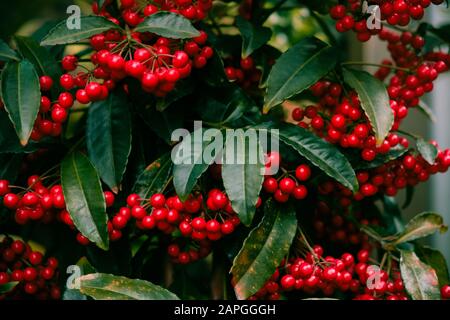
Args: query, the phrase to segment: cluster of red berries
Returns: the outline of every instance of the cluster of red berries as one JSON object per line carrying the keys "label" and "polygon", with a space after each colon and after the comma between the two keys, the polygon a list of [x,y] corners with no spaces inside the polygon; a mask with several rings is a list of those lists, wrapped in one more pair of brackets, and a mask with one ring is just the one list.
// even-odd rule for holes
{"label": "cluster of red berries", "polygon": [[[24,192],[12,193],[8,180],[0,180],[0,196],[3,196],[3,205],[7,208],[15,211],[14,219],[17,224],[23,225],[32,221],[39,221],[46,224],[57,220],[70,227],[71,229],[76,230],[75,226],[69,213],[67,210],[64,196],[62,186],[58,184],[48,187],[44,186],[42,178],[34,174],[27,179],[28,188]],[[120,229],[114,227],[112,223],[108,221],[108,229],[110,240],[113,241],[119,240],[122,236]],[[113,193],[105,190],[104,196],[107,209],[114,205],[115,197]],[[84,236],[78,232],[76,236],[77,241],[83,245],[87,245],[91,242]]]}
{"label": "cluster of red berries", "polygon": [[311,87],[312,94],[319,99],[318,105],[311,105],[304,108],[295,108],[292,112],[293,121],[297,121],[299,126],[313,130],[319,136],[331,143],[336,144],[343,148],[359,149],[362,160],[370,162],[374,160],[378,154],[386,154],[393,148],[400,144],[404,147],[408,147],[408,143],[407,139],[401,138],[391,132],[386,139],[378,146],[370,124],[362,109],[358,96],[354,91],[349,92],[348,97],[343,97],[344,91],[341,85],[327,81],[320,81]]}
{"label": "cluster of red berries", "polygon": [[450,66],[450,55],[442,52],[428,52],[418,57],[416,50],[420,50],[424,47],[425,43],[424,39],[420,36],[408,32],[404,32],[400,34],[385,30],[378,35],[380,39],[388,42],[388,48],[394,63],[388,60],[382,62],[387,67],[381,67],[374,75],[384,82],[391,74],[392,68],[397,69],[394,74],[389,80],[389,84],[387,90],[391,100],[391,107],[395,115],[395,123],[392,130],[396,130],[399,127],[400,121],[408,115],[408,109],[416,106],[420,104],[420,98],[432,91],[434,87],[433,83],[441,73],[448,71]]}
{"label": "cluster of red berries", "polygon": [[[162,98],[174,89],[178,81],[189,76],[193,68],[201,69],[213,55],[213,49],[208,46],[204,46],[207,40],[206,32],[201,31],[199,36],[184,43],[179,40],[175,40],[162,37],[158,37],[145,33],[133,33],[133,38],[131,46],[126,40],[126,36],[115,30],[111,30],[104,33],[96,35],[91,38],[91,45],[96,51],[91,57],[91,61],[94,65],[94,69],[90,72],[82,72],[74,76],[69,73],[63,75],[67,87],[77,87],[76,98],[80,103],[85,104],[94,101],[103,100],[108,96],[108,92],[114,88],[119,81],[127,77],[131,77],[139,80],[144,91]],[[69,72],[74,71],[77,65],[75,56],[66,56],[63,60],[63,68]],[[123,56],[123,52],[130,52],[130,56]]]}
{"label": "cluster of red berries", "polygon": [[344,253],[340,258],[336,258],[329,256],[323,258],[323,249],[319,246],[314,246],[314,253],[308,253],[304,259],[300,258],[291,258],[288,263],[283,262],[263,288],[258,291],[251,299],[270,299],[279,300],[281,292],[287,293],[292,292],[298,293],[302,292],[308,295],[316,295],[319,291],[325,296],[333,296],[336,291],[351,294],[356,300],[372,300],[376,299],[397,300],[408,300],[405,291],[399,272],[394,272],[391,278],[386,270],[379,270],[377,277],[379,280],[371,290],[367,285],[369,279],[377,270],[373,268],[369,268],[369,250],[363,250],[359,251],[356,258],[350,253]]}
{"label": "cluster of red berries", "polygon": [[340,202],[341,206],[348,207],[352,204],[352,199],[359,201],[367,197],[373,196],[380,192],[389,196],[395,196],[399,190],[406,188],[408,186],[416,186],[418,183],[427,181],[432,174],[442,173],[447,172],[450,166],[450,150],[443,150],[439,151],[435,163],[431,165],[419,155],[408,153],[402,157],[370,170],[357,172],[357,177],[360,187],[358,192],[353,195],[350,190],[332,181],[328,181],[320,185],[318,189],[319,194],[336,197]]}
{"label": "cluster of red berries", "polygon": [[237,64],[232,60],[225,60],[225,74],[229,80],[235,82],[244,89],[249,90],[249,89],[258,88],[260,83],[262,74],[261,70],[257,69],[256,65],[252,57],[245,58],[241,58]]}
{"label": "cluster of red berries", "polygon": [[34,174],[27,179],[27,183],[28,187],[26,191],[17,193],[12,193],[8,180],[0,180],[0,196],[3,196],[3,205],[7,208],[15,211],[15,222],[22,225],[32,221],[40,221],[44,223],[49,223],[54,220],[58,211],[64,210],[66,205],[61,185],[55,185],[50,188],[44,186],[40,177]]}
{"label": "cluster of red berries", "polygon": [[[287,176],[284,174],[278,179],[273,176],[267,175],[264,180],[263,184],[263,188],[267,193],[272,194],[276,202],[283,203],[287,202],[292,197],[297,200],[302,200],[306,198],[308,194],[308,189],[303,183],[310,179],[311,175],[311,168],[306,164],[302,164],[297,166],[292,175]],[[268,155],[268,160],[266,163],[266,172],[275,165],[279,166],[281,162],[281,157],[279,153],[275,152],[270,152]]]}
{"label": "cluster of red berries", "polygon": [[4,237],[0,245],[0,286],[4,285],[10,282],[19,282],[11,291],[4,294],[0,294],[0,300],[7,299],[18,299],[23,298],[24,293],[30,297],[43,300],[48,299],[61,299],[61,291],[57,284],[58,266],[58,261],[55,257],[44,258],[43,254],[37,251],[33,251],[29,245],[20,240],[14,240],[9,237]]}
{"label": "cluster of red berries", "polygon": [[[181,244],[178,238],[176,243],[170,246],[168,250],[170,256],[180,263],[186,263],[195,261],[210,252],[210,242],[219,240],[224,236],[233,233],[236,227],[240,224],[240,220],[232,208],[228,198],[221,190],[213,189],[209,191],[205,207],[203,203],[203,194],[192,195],[183,203],[178,196],[166,197],[162,193],[153,194],[149,200],[142,200],[138,194],[132,194],[127,197],[127,206],[121,208],[111,221],[113,229],[122,230],[127,226],[131,218],[135,219],[137,228],[144,230],[158,229],[166,234],[171,234],[179,230],[182,237],[187,238],[192,241],[185,245]],[[188,248],[183,253],[180,247]],[[258,206],[262,203],[259,199]],[[183,243],[187,242],[182,239]]]}
{"label": "cluster of red berries", "polygon": [[56,102],[52,102],[50,91],[54,85],[53,79],[49,76],[45,75],[40,77],[39,81],[41,90],[40,109],[31,134],[31,139],[35,141],[39,141],[44,137],[49,136],[56,137],[60,135],[62,131],[62,124],[67,121],[68,115],[68,111],[74,104],[74,96],[69,92],[70,88],[62,87],[68,91],[61,92],[57,98]]}
{"label": "cluster of red berries", "polygon": [[210,240],[205,239],[200,241],[182,241],[178,240],[168,246],[167,251],[168,255],[172,258],[172,262],[184,265],[197,261],[208,256],[211,252],[212,247]]}
{"label": "cluster of red berries", "polygon": [[[152,3],[144,6],[140,5],[138,0],[120,0],[121,17],[129,27],[134,27],[141,23],[146,16],[149,16],[159,11],[167,11],[179,14],[191,20],[202,20],[206,18],[209,11],[212,7],[212,0],[153,0]],[[94,2],[92,6],[93,12],[111,19],[118,22],[108,11],[108,6],[114,2],[110,0],[105,2],[101,8],[99,8],[98,3]]]}
{"label": "cluster of red berries", "polygon": [[[78,61],[76,57],[71,55],[64,57],[62,61],[63,69],[68,72],[61,77],[61,85],[66,89],[79,88],[76,93],[76,99],[83,104],[106,99],[110,90],[114,89],[117,83],[127,77],[139,79],[143,90],[158,97],[164,97],[175,88],[177,82],[189,76],[193,68],[202,69],[214,53],[212,48],[205,45],[207,41],[207,35],[203,30],[198,37],[187,40],[177,40],[159,37],[147,32],[131,32],[131,40],[124,34],[117,30],[110,30],[91,37],[90,43],[95,52],[90,58],[95,67],[90,72],[81,72],[75,75],[69,73],[77,69]],[[151,15],[161,10],[167,10],[185,15],[191,19],[202,19],[211,7],[212,0],[202,0],[194,1],[190,0],[156,1],[142,9],[135,0],[122,0],[121,5],[122,18],[128,26],[134,27],[143,21],[144,17]],[[117,24],[121,23],[108,13],[106,3],[100,11],[95,3],[94,12],[107,18]]]}
{"label": "cluster of red berries", "polygon": [[[377,218],[368,219],[362,210],[357,210],[354,205],[350,211],[346,202],[342,208],[336,208],[337,204],[333,202],[331,206],[330,202],[336,199],[330,199],[330,201],[327,199],[318,202],[314,212],[313,223],[313,227],[315,231],[314,236],[320,243],[332,243],[347,246],[352,248],[356,247],[366,249],[370,248],[369,238],[365,233],[361,232],[359,226],[354,221],[362,225],[370,225],[375,226],[380,224]],[[348,200],[348,198],[340,198],[343,199]],[[352,219],[349,219],[350,215]]]}
{"label": "cluster of red berries", "polygon": [[[433,4],[437,5],[442,4],[445,0],[374,0],[368,1],[368,5],[377,5],[378,7],[375,12],[363,12],[364,8],[362,0],[348,0],[347,5],[339,4],[330,9],[330,16],[336,21],[336,30],[342,33],[352,30],[357,33],[357,38],[363,42],[370,40],[371,36],[377,34],[383,30],[383,25],[375,26],[367,26],[372,22],[367,20],[367,16],[376,13],[382,21],[384,21],[393,26],[407,26],[411,20],[419,20],[423,18],[426,8]],[[379,19],[377,15],[371,18]]]}

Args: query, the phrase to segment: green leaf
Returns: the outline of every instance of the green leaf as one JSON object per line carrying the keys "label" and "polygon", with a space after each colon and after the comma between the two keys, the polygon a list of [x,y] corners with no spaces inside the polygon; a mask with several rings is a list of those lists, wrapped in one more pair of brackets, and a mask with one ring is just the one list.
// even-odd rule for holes
{"label": "green leaf", "polygon": [[99,273],[83,275],[80,279],[81,285],[80,292],[97,300],[178,300],[177,296],[169,291],[148,281],[136,279],[130,279],[125,277]]}
{"label": "green leaf", "polygon": [[308,130],[292,124],[283,123],[272,128],[280,131],[271,130],[271,134],[276,138],[290,146],[297,151],[300,155],[304,157],[332,178],[336,180],[354,192],[359,188],[355,173],[347,158],[333,145],[320,138]]}
{"label": "green leaf", "polygon": [[416,107],[417,109],[418,110],[430,120],[434,123],[438,122],[437,121],[437,118],[432,109],[426,104],[422,101],[421,101],[419,105]]}
{"label": "green leaf", "polygon": [[139,177],[133,187],[132,193],[140,194],[141,199],[149,199],[153,194],[162,192],[170,176],[172,169],[172,162],[170,158],[170,154],[166,154],[159,159],[150,164]]}
{"label": "green leaf", "polygon": [[254,120],[252,118],[253,113],[260,114],[260,111],[256,104],[242,89],[237,86],[232,85],[232,86],[220,88],[212,88],[203,94],[197,103],[195,108],[200,115],[202,120],[217,127],[221,127],[223,126],[240,128],[248,124],[253,124]]}
{"label": "green leaf", "polygon": [[87,157],[77,151],[68,155],[63,161],[61,165],[61,179],[63,191],[65,198],[67,209],[77,229],[92,242],[96,243],[101,249],[108,250],[109,242],[107,227],[107,218],[105,201],[99,177],[95,169]]}
{"label": "green leaf", "polygon": [[121,29],[120,26],[112,22],[104,17],[98,16],[84,16],[80,18],[80,29],[69,29],[67,26],[67,20],[63,20],[48,33],[44,38],[41,43],[42,46],[75,43],[81,40],[87,39],[94,35],[113,29]]}
{"label": "green leaf", "polygon": [[23,60],[20,62],[9,62],[2,73],[2,81],[1,86],[3,100],[10,119],[14,125],[15,130],[23,147],[27,144],[39,111],[41,94],[40,91],[39,78],[33,65],[27,60]]}
{"label": "green leaf", "polygon": [[394,116],[391,108],[388,94],[383,83],[367,72],[345,68],[344,71],[344,81],[357,92],[363,109],[373,128],[378,144],[381,144],[388,134],[394,122]]}
{"label": "green leaf", "polygon": [[172,132],[175,130],[183,127],[184,113],[184,105],[175,104],[177,105],[163,111],[159,111],[152,106],[147,108],[141,108],[140,114],[143,119],[150,129],[154,132],[169,145],[173,143],[171,139],[172,137]]}
{"label": "green leaf", "polygon": [[272,201],[268,201],[266,205],[264,218],[258,226],[250,232],[249,236],[245,240],[241,250],[235,258],[230,272],[232,273],[232,282],[237,298],[243,300],[248,298],[256,293],[266,282],[272,275],[282,260],[288,252],[297,230],[297,220],[295,210],[291,207],[276,205]]}
{"label": "green leaf", "polygon": [[421,138],[416,140],[416,144],[419,152],[424,159],[431,165],[435,164],[436,159],[438,155],[438,149],[432,144],[428,142]]}
{"label": "green leaf", "polygon": [[242,50],[242,55],[244,58],[250,56],[253,52],[261,47],[269,41],[272,35],[272,32],[270,28],[260,26],[256,26],[244,19],[239,15],[236,20],[236,24],[240,32],[243,39]]}
{"label": "green leaf", "polygon": [[20,283],[18,282],[8,282],[8,283],[1,285],[0,286],[0,295],[2,295],[10,292]]}
{"label": "green leaf", "polygon": [[[27,59],[35,66],[36,70],[40,76],[47,75],[51,77],[54,81],[54,89],[59,85],[58,81],[61,74],[60,67],[56,61],[47,49],[39,45],[37,41],[32,38],[28,37],[17,36],[14,38],[17,45],[19,51],[23,57]],[[54,90],[52,93],[57,94],[58,92]]]}
{"label": "green leaf", "polygon": [[418,215],[411,219],[405,227],[404,231],[397,235],[396,236],[395,244],[403,243],[426,237],[438,231],[442,233],[446,232],[448,228],[444,224],[443,218],[439,214],[429,212],[425,212]]}
{"label": "green leaf", "polygon": [[156,109],[158,111],[163,111],[165,110],[175,102],[189,95],[194,92],[195,86],[194,82],[189,80],[184,80],[186,81],[181,81],[177,83],[177,85],[174,90],[168,93],[166,97],[157,100]]}
{"label": "green leaf", "polygon": [[131,150],[131,117],[128,104],[126,98],[123,94],[111,93],[106,100],[93,103],[90,107],[88,113],[86,139],[89,158],[99,174],[101,179],[116,193],[119,191],[121,182],[126,168]]}
{"label": "green leaf", "polygon": [[188,39],[196,37],[200,35],[200,32],[196,29],[193,26],[189,20],[183,16],[175,13],[170,12],[160,11],[148,17],[134,29],[135,32],[150,32],[158,35],[164,37],[174,39]]}
{"label": "green leaf", "polygon": [[11,153],[15,154],[24,153],[30,153],[40,149],[41,143],[30,141],[27,146],[23,147],[20,143],[13,125],[10,120],[6,111],[0,111],[0,153]]}
{"label": "green leaf", "polygon": [[433,268],[421,262],[415,253],[411,251],[400,250],[401,255],[400,264],[401,274],[406,290],[413,300],[440,300],[440,293],[438,280],[436,272]]}
{"label": "green leaf", "polygon": [[337,60],[336,49],[317,39],[318,38],[307,37],[292,47],[279,58],[273,67],[268,79],[268,86],[264,109],[265,113],[275,106],[281,103],[285,100],[307,89],[331,71],[335,67]]}
{"label": "green leaf", "polygon": [[242,130],[235,130],[228,133],[228,130],[223,154],[222,169],[222,174],[224,186],[234,211],[239,215],[240,219],[244,225],[249,226],[252,222],[256,209],[256,205],[262,186],[264,178],[264,155],[258,139],[258,135],[256,130],[247,130],[248,135]]}
{"label": "green leaf", "polygon": [[407,186],[406,190],[406,194],[405,201],[402,207],[402,209],[405,209],[409,207],[412,202],[412,201],[414,197],[415,189],[413,186]]}
{"label": "green leaf", "polygon": [[443,254],[438,250],[424,246],[415,245],[415,251],[421,261],[425,263],[431,267],[436,271],[438,278],[439,282],[439,286],[441,287],[450,283],[449,273],[446,260]]}
{"label": "green leaf", "polygon": [[[213,162],[223,148],[223,141],[221,132],[217,130],[211,137],[210,141],[203,141],[202,129],[198,129],[191,134],[183,138],[183,141],[176,146],[172,152],[172,159],[174,162],[174,186],[178,196],[185,201],[195,186],[197,181]],[[215,152],[211,157],[206,153],[209,148],[213,148]],[[209,159],[205,159],[204,154],[208,156]]]}
{"label": "green leaf", "polygon": [[15,181],[19,172],[22,163],[23,155],[21,154],[0,154],[0,180],[7,180],[11,182]]}
{"label": "green leaf", "polygon": [[9,47],[7,43],[0,39],[0,61],[2,61],[7,62],[12,60],[19,61],[20,61],[20,58],[14,50]]}

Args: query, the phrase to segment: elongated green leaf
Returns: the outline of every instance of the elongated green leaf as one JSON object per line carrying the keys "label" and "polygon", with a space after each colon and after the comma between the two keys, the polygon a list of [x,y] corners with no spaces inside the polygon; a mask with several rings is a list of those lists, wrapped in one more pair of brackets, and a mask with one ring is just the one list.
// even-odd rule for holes
{"label": "elongated green leaf", "polygon": [[435,269],[421,262],[414,252],[410,251],[401,250],[400,268],[403,281],[406,290],[413,300],[440,300],[440,293],[438,280]]}
{"label": "elongated green leaf", "polygon": [[329,176],[342,184],[346,187],[353,191],[358,190],[358,184],[354,170],[346,157],[334,146],[323,140],[308,130],[292,124],[283,123],[274,127],[270,132],[276,138],[290,146]]}
{"label": "elongated green leaf", "polygon": [[172,162],[168,153],[148,166],[141,175],[140,175],[133,188],[133,193],[139,194],[142,199],[149,199],[153,194],[162,192],[170,176],[172,169]]}
{"label": "elongated green leaf", "polygon": [[261,47],[269,41],[272,35],[272,31],[266,27],[255,26],[248,21],[239,16],[238,16],[236,20],[237,27],[238,27],[240,32],[243,39],[242,50],[242,55],[244,58],[250,56],[253,52]]}
{"label": "elongated green leaf", "polygon": [[40,148],[41,144],[36,142],[31,141],[24,147],[20,144],[19,139],[13,125],[8,116],[8,113],[4,110],[0,110],[0,153],[9,153],[13,154],[28,153],[34,152]]}
{"label": "elongated green leaf", "polygon": [[98,172],[101,178],[114,192],[118,192],[128,161],[131,150],[131,118],[126,98],[123,94],[111,93],[106,100],[93,103],[89,109],[87,123],[87,128],[86,139],[89,158]]}
{"label": "elongated green leaf", "polygon": [[204,173],[223,149],[223,139],[220,131],[218,130],[211,136],[209,141],[203,141],[202,129],[198,129],[191,134],[185,137],[182,142],[177,145],[172,152],[172,159],[174,162],[174,186],[178,195],[182,200],[186,199],[196,184],[201,175]]}
{"label": "elongated green leaf", "polygon": [[222,175],[224,185],[232,206],[235,211],[244,225],[249,226],[252,222],[255,213],[257,200],[261,189],[264,178],[264,156],[258,138],[256,130],[248,130],[245,134],[243,130],[236,130],[232,131],[228,131],[223,154]]}
{"label": "elongated green leaf", "polygon": [[435,123],[437,122],[437,118],[433,111],[427,104],[422,101],[420,101],[420,103],[417,107],[416,109],[419,111],[426,117],[434,123]]}
{"label": "elongated green leaf", "polygon": [[315,38],[308,37],[302,40],[281,56],[273,67],[268,79],[268,87],[265,102],[264,111],[267,112],[273,107],[281,103],[285,100],[303,91],[308,88],[332,70],[336,66],[337,58],[336,49]]}
{"label": "elongated green leaf", "polygon": [[17,286],[19,282],[8,282],[8,283],[0,285],[0,295],[2,295],[10,292]]}
{"label": "elongated green leaf", "polygon": [[0,39],[0,61],[12,61],[10,60],[20,61],[20,58],[14,50],[9,47],[7,43]]}
{"label": "elongated green leaf", "polygon": [[34,67],[27,59],[20,62],[9,62],[3,71],[2,76],[2,97],[8,114],[22,145],[26,145],[32,132],[33,126],[39,111],[40,103],[40,90],[39,79]]}
{"label": "elongated green leaf", "polygon": [[40,46],[38,42],[32,38],[28,37],[16,36],[14,39],[21,54],[27,59],[35,66],[36,70],[40,76],[47,75],[51,77],[54,81],[54,87],[58,86],[58,80],[61,74],[61,72],[57,62],[50,53],[45,47]]}
{"label": "elongated green leaf", "polygon": [[109,240],[107,228],[107,218],[105,201],[99,177],[95,169],[87,157],[80,153],[76,152],[68,155],[63,161],[61,165],[61,181],[66,203],[67,209],[77,229],[92,242],[96,243],[101,249],[108,250]]}
{"label": "elongated green leaf", "polygon": [[81,40],[87,39],[94,35],[113,29],[121,29],[120,26],[103,17],[99,16],[84,16],[80,18],[80,29],[69,29],[67,25],[67,20],[63,20],[48,33],[44,38],[40,44],[44,46],[48,46],[62,44],[75,43]]}
{"label": "elongated green leaf", "polygon": [[130,279],[125,277],[99,273],[83,275],[80,279],[81,285],[80,292],[97,300],[178,300],[177,296],[169,291],[148,281],[136,279]]}
{"label": "elongated green leaf", "polygon": [[431,165],[433,165],[436,161],[436,160],[438,153],[438,149],[432,144],[420,138],[416,142],[416,143],[418,150],[423,158]]}
{"label": "elongated green leaf", "polygon": [[430,248],[431,247],[415,245],[415,251],[422,262],[424,262],[435,270],[437,274],[439,282],[439,286],[441,287],[450,283],[449,273],[446,260],[443,254],[438,250]]}
{"label": "elongated green leaf", "polygon": [[275,271],[278,266],[289,250],[297,229],[297,222],[295,210],[291,207],[275,205],[272,201],[268,201],[265,208],[265,214],[263,219],[257,227],[251,231],[244,243],[242,248],[235,258],[230,272],[233,274],[232,281],[237,298],[242,300],[246,299],[254,294],[262,287]]}
{"label": "elongated green leaf", "polygon": [[184,105],[180,107],[178,104],[171,108],[163,111],[159,111],[153,107],[147,108],[143,106],[140,111],[140,115],[151,130],[155,133],[168,144],[172,144],[171,137],[172,139],[172,132],[175,130],[183,127],[185,109],[184,111]]}
{"label": "elongated green leaf", "polygon": [[189,20],[183,16],[175,13],[169,12],[161,11],[147,17],[141,24],[139,24],[135,29],[136,32],[149,32],[165,37],[173,39],[187,39],[196,37],[200,35],[199,31],[195,29]]}
{"label": "elongated green leaf", "polygon": [[218,127],[223,126],[230,127],[243,127],[245,122],[250,123],[252,122],[251,115],[254,109],[258,109],[255,113],[260,114],[259,109],[254,101],[244,93],[242,89],[235,85],[227,87],[207,90],[209,91],[203,94],[196,105],[196,109],[201,116],[201,119]]}
{"label": "elongated green leaf", "polygon": [[395,243],[398,244],[412,241],[417,239],[426,237],[438,231],[443,232],[447,231],[447,226],[444,225],[443,219],[439,214],[429,212],[425,212],[418,215],[409,221],[404,230],[404,231],[397,235],[396,238]]}
{"label": "elongated green leaf", "polygon": [[387,136],[394,122],[394,116],[390,104],[388,93],[383,83],[368,73],[363,71],[345,68],[344,71],[344,78],[346,83],[357,91],[363,109],[373,128],[378,144],[382,143]]}

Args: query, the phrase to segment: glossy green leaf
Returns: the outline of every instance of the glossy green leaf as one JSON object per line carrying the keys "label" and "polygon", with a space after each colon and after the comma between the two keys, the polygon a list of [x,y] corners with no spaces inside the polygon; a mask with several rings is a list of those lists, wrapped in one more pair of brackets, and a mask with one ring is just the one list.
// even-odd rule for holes
{"label": "glossy green leaf", "polygon": [[172,170],[172,162],[170,158],[170,154],[166,154],[148,166],[144,171],[139,177],[134,186],[132,192],[140,195],[141,199],[149,199],[153,194],[162,192],[168,181]]}
{"label": "glossy green leaf", "polygon": [[394,122],[394,116],[391,108],[388,94],[386,88],[383,83],[367,72],[345,68],[344,71],[344,81],[357,92],[363,109],[373,128],[378,144],[381,144],[388,134]]}
{"label": "glossy green leaf", "polygon": [[415,251],[420,260],[425,263],[431,267],[436,271],[438,278],[439,282],[439,286],[441,287],[450,283],[449,273],[446,260],[443,254],[438,250],[425,246],[415,245]]}
{"label": "glossy green leaf", "polygon": [[81,285],[80,292],[97,300],[179,300],[176,295],[165,289],[150,282],[138,279],[130,279],[125,277],[99,273],[83,275],[80,279]]}
{"label": "glossy green leaf", "polygon": [[358,184],[354,170],[346,157],[333,145],[320,138],[308,130],[292,124],[284,123],[273,127],[279,131],[271,130],[271,134],[281,141],[295,149],[299,154],[309,160],[312,164],[316,166],[329,176],[342,184],[346,187],[353,191],[358,190]]}
{"label": "glossy green leaf", "polygon": [[111,93],[106,100],[95,102],[90,106],[88,113],[86,137],[89,158],[99,174],[101,179],[116,193],[119,191],[123,176],[125,172],[131,150],[131,117],[128,104],[126,98],[123,94]]}
{"label": "glossy green leaf", "polygon": [[107,222],[106,205],[99,177],[94,167],[86,156],[78,152],[67,155],[61,165],[61,181],[66,203],[67,209],[77,229],[92,242],[96,243],[101,249],[107,250],[109,245],[109,240],[107,228]]}
{"label": "glossy green leaf", "polygon": [[416,140],[416,144],[419,152],[424,159],[431,165],[435,164],[437,156],[438,156],[438,149],[432,144],[428,142],[421,138]]}
{"label": "glossy green leaf", "polygon": [[401,250],[400,268],[403,281],[406,290],[413,300],[440,300],[440,293],[438,280],[436,272],[432,267],[420,261],[416,254],[414,252],[410,251]]}
{"label": "glossy green leaf", "polygon": [[118,25],[112,22],[105,17],[97,16],[81,16],[80,19],[80,29],[69,29],[67,26],[67,20],[63,20],[48,33],[44,38],[41,43],[42,46],[53,45],[75,43],[81,40],[87,39],[94,35],[113,29],[122,29]]}
{"label": "glossy green leaf", "polygon": [[[192,191],[201,175],[203,174],[214,161],[221,151],[223,147],[223,141],[221,132],[218,130],[210,137],[209,141],[203,141],[202,129],[198,129],[191,134],[183,138],[183,141],[176,146],[172,152],[172,159],[174,162],[174,169],[173,173],[174,177],[174,187],[179,197],[184,201]],[[211,149],[211,153],[207,152]]]}
{"label": "glossy green leaf", "polygon": [[141,108],[140,115],[151,130],[154,132],[169,145],[173,143],[171,139],[172,137],[172,132],[175,130],[183,127],[184,115],[185,111],[184,109],[184,105],[175,104],[174,106],[169,109],[163,111],[159,111],[155,108],[153,106],[149,107]]}
{"label": "glossy green leaf", "polygon": [[37,116],[39,111],[41,94],[40,91],[39,78],[33,65],[27,59],[20,62],[9,62],[3,71],[1,87],[3,100],[10,119],[12,122],[22,145],[27,145],[30,136]]}
{"label": "glossy green leaf", "polygon": [[5,284],[0,285],[0,295],[2,295],[10,292],[20,283],[15,281],[16,282],[9,282]]}
{"label": "glossy green leaf", "polygon": [[15,154],[26,153],[30,153],[38,150],[41,143],[30,141],[25,147],[20,144],[19,139],[17,135],[13,125],[10,120],[6,111],[4,110],[0,110],[0,153],[10,153]]}
{"label": "glossy green leaf", "polygon": [[405,227],[404,231],[397,235],[395,242],[397,244],[408,242],[418,239],[426,237],[438,231],[442,233],[446,232],[448,228],[444,224],[443,218],[439,214],[429,212],[425,212],[418,215],[411,219]]}
{"label": "glossy green leaf", "polygon": [[241,127],[254,122],[252,115],[255,113],[261,114],[256,104],[240,87],[232,85],[234,86],[219,88],[211,88],[201,96],[199,100],[196,104],[196,109],[200,115],[202,120],[210,124],[214,124],[214,127],[219,127],[223,126],[230,127]]}
{"label": "glossy green leaf", "polygon": [[183,16],[172,12],[160,11],[148,17],[134,29],[137,32],[150,32],[158,35],[164,37],[174,39],[188,39],[196,37],[200,35],[199,31],[193,27],[192,23],[186,18]]}
{"label": "glossy green leaf", "polygon": [[[19,52],[34,65],[36,70],[40,76],[47,75],[51,77],[54,81],[54,87],[58,86],[58,80],[61,74],[60,68],[57,62],[46,48],[39,45],[37,41],[29,37],[17,36],[14,38],[17,45]],[[58,92],[51,92],[56,95]]]}
{"label": "glossy green leaf", "polygon": [[422,101],[420,101],[420,104],[415,108],[419,111],[426,117],[434,123],[438,122],[437,121],[437,118],[435,114],[431,108],[425,103]]}
{"label": "glossy green leaf", "polygon": [[256,209],[256,205],[264,178],[264,154],[259,142],[256,130],[248,130],[245,134],[243,130],[227,131],[227,135],[223,154],[222,169],[222,176],[225,189],[235,212],[239,215],[240,219],[244,225],[249,226],[252,222]]}
{"label": "glossy green leaf", "polygon": [[295,210],[291,207],[275,205],[273,201],[268,201],[266,204],[264,217],[260,224],[254,229],[250,233],[244,242],[241,250],[235,258],[230,272],[232,273],[232,282],[237,298],[241,300],[247,299],[258,291],[263,286],[276,270],[282,260],[288,252],[297,230],[297,220]]}
{"label": "glossy green leaf", "polygon": [[169,107],[175,102],[193,93],[195,88],[194,82],[188,79],[188,80],[178,82],[174,90],[170,92],[163,98],[158,99],[156,105],[156,111],[164,111]]}
{"label": "glossy green leaf", "polygon": [[268,27],[256,26],[251,23],[240,16],[238,16],[236,20],[236,24],[240,32],[243,39],[242,48],[242,55],[244,58],[250,56],[253,52],[261,47],[269,41],[272,35],[272,31]]}
{"label": "glossy green leaf", "polygon": [[331,71],[336,66],[337,58],[336,49],[317,39],[318,38],[307,37],[292,47],[279,58],[273,67],[269,76],[267,92],[265,99],[264,111],[267,112],[272,108],[287,99],[307,89]]}
{"label": "glossy green leaf", "polygon": [[20,58],[14,50],[10,48],[8,44],[2,40],[0,38],[0,61],[4,61],[7,62],[12,60],[19,61],[20,61]]}

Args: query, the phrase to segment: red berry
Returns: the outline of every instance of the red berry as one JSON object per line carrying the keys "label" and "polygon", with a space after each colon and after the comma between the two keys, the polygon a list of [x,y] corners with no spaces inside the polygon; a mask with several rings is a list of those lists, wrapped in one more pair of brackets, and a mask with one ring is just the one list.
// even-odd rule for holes
{"label": "red berry", "polygon": [[299,181],[305,181],[309,179],[311,175],[311,170],[309,166],[307,165],[301,165],[299,166],[298,166],[295,173],[296,177]]}
{"label": "red berry", "polygon": [[53,85],[53,81],[51,77],[47,76],[41,76],[39,79],[40,87],[42,91],[49,91]]}

